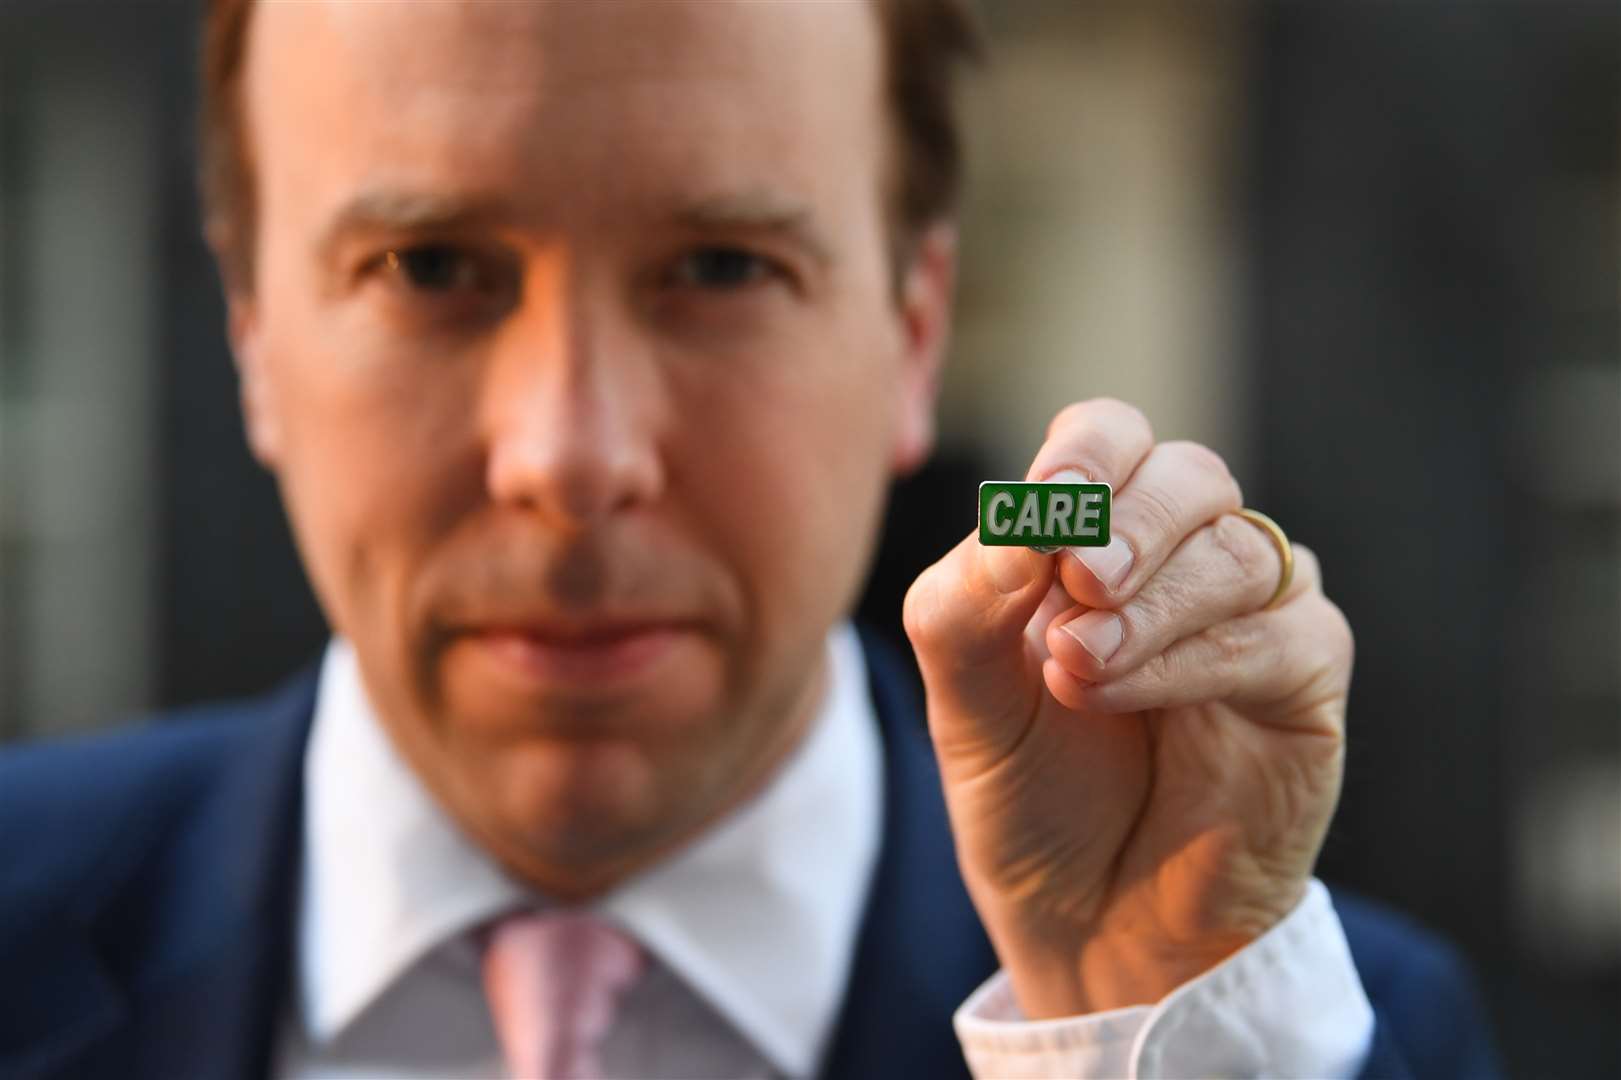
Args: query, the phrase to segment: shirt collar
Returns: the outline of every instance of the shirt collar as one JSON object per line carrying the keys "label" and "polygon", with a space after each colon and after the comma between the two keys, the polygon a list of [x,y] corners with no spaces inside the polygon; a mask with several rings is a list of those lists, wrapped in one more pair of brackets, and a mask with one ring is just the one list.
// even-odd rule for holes
{"label": "shirt collar", "polygon": [[[779,1068],[792,1076],[814,1072],[837,1018],[881,836],[882,754],[859,638],[846,624],[829,635],[829,687],[808,733],[764,790],[680,850],[598,900],[596,909],[629,931]],[[325,653],[306,762],[305,845],[298,946],[300,1010],[307,1035],[318,1044],[338,1037],[382,993],[430,952],[494,915],[538,898],[510,878],[454,824],[395,750],[371,709],[351,646],[335,638]]]}

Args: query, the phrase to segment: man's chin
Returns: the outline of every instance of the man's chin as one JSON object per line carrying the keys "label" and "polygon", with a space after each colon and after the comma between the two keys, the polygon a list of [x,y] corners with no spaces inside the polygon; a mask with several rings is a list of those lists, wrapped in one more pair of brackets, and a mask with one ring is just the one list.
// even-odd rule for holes
{"label": "man's chin", "polygon": [[512,747],[470,784],[482,789],[473,803],[484,808],[478,826],[488,847],[515,877],[560,899],[573,900],[601,891],[642,866],[680,837],[679,815],[664,803],[658,762],[641,746],[625,740],[530,740]]}

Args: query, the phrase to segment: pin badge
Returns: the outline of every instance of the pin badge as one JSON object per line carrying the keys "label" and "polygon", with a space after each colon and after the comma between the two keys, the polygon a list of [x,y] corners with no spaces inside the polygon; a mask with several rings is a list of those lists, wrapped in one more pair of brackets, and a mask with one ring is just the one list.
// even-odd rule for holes
{"label": "pin badge", "polygon": [[985,481],[979,487],[979,542],[988,546],[1026,546],[1048,555],[1065,546],[1102,547],[1109,543],[1112,487],[1105,483],[1038,483]]}

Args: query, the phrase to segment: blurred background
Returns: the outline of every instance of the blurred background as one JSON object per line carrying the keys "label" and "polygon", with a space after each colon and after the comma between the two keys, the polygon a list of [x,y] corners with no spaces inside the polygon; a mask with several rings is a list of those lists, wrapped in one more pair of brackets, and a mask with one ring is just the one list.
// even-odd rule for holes
{"label": "blurred background", "polygon": [[[994,58],[966,98],[973,157],[957,344],[944,398],[944,447],[935,465],[899,488],[865,612],[897,634],[900,596],[914,574],[970,528],[978,479],[1021,476],[1057,403],[1107,393],[1143,406],[1162,436],[1200,439],[1225,454],[1255,504],[1322,556],[1328,587],[1359,635],[1347,786],[1323,859],[1322,876],[1398,906],[1458,942],[1479,973],[1510,1069],[1518,1076],[1621,1076],[1621,50],[1621,6],[1598,2],[1320,2],[1000,0],[985,6]],[[193,187],[195,9],[187,2],[0,1],[0,740],[98,729],[142,709],[257,691],[316,656],[324,635],[271,487],[244,450],[216,280],[200,238]]]}

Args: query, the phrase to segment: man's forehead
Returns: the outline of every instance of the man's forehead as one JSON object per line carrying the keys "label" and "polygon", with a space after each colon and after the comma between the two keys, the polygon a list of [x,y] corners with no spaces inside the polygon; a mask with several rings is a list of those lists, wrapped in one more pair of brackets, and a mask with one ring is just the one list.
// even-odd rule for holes
{"label": "man's forehead", "polygon": [[457,78],[470,88],[521,87],[567,93],[586,85],[698,75],[774,73],[788,77],[812,71],[830,81],[847,80],[877,54],[878,20],[868,0],[494,0],[414,0],[397,3],[356,3],[349,0],[262,2],[256,7],[250,45],[255,51],[288,49],[296,55],[319,50],[340,53],[368,75],[406,84]]}
{"label": "man's forehead", "polygon": [[[289,154],[296,162],[298,188],[332,215],[364,188],[502,198],[561,211],[560,189],[569,205],[668,212],[671,199],[694,203],[715,196],[733,200],[820,202],[831,184],[848,184],[853,162],[875,158],[883,129],[877,21],[866,2],[731,2],[727,0],[602,0],[544,3],[333,3],[261,4],[250,36],[248,110],[261,171],[288,177]],[[726,212],[793,216],[779,206],[742,206]],[[275,202],[275,177],[266,176],[267,201]]]}

